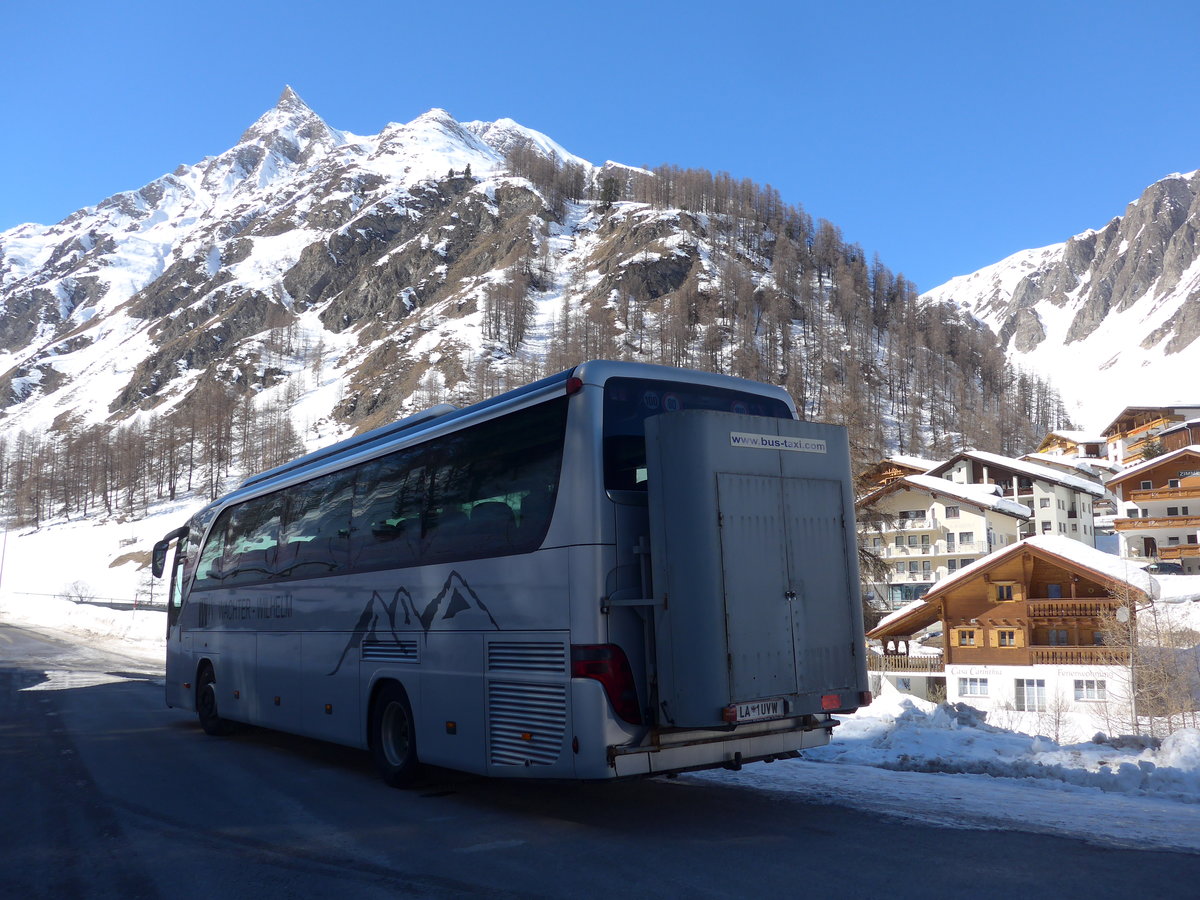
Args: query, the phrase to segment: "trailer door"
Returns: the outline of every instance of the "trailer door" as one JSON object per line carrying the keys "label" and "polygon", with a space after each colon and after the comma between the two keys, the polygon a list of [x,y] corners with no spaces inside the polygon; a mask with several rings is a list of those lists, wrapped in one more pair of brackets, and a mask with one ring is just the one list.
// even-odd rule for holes
{"label": "trailer door", "polygon": [[721,723],[729,707],[746,711],[746,720],[821,712],[827,695],[845,695],[847,707],[867,688],[848,451],[844,429],[819,424],[706,411],[682,411],[647,419],[647,463],[660,723],[697,728]]}

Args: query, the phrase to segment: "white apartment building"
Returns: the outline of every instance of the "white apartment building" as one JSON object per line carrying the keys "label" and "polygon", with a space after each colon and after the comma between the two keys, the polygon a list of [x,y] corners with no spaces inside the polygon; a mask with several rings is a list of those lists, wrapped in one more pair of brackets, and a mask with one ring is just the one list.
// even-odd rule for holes
{"label": "white apartment building", "polygon": [[995,550],[1016,542],[1033,515],[1030,507],[1001,495],[999,486],[956,483],[926,475],[911,475],[893,481],[861,499],[858,504],[860,527],[865,546],[889,566],[888,579],[872,581],[870,586],[879,604],[893,610],[919,598],[936,583]]}
{"label": "white apartment building", "polygon": [[1060,469],[977,450],[963,451],[926,474],[960,484],[997,486],[1004,497],[1029,507],[1033,513],[1021,533],[1021,537],[1040,535],[1058,535],[1072,539],[1091,547],[1095,546],[1095,504],[1106,496],[1106,490],[1097,479],[1088,477],[1081,473],[1071,474]]}

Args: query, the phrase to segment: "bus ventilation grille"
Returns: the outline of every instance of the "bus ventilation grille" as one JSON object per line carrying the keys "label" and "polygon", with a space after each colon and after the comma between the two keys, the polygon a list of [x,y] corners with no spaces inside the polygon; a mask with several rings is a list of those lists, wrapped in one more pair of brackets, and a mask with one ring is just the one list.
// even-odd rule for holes
{"label": "bus ventilation grille", "polygon": [[488,687],[489,743],[491,765],[551,765],[557,761],[561,753],[566,730],[566,690],[563,684],[524,684],[491,682]]}
{"label": "bus ventilation grille", "polygon": [[361,648],[361,657],[362,661],[387,662],[418,662],[418,646],[416,641],[383,642],[379,641],[364,641]]}
{"label": "bus ventilation grille", "polygon": [[566,670],[566,651],[565,644],[540,642],[494,641],[487,645],[487,663],[489,671],[505,671],[556,674],[564,674]]}

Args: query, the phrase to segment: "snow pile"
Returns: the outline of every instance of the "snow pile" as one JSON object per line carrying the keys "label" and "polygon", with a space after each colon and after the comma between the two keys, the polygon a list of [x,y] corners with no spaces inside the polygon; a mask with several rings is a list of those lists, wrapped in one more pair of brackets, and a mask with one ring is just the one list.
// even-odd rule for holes
{"label": "snow pile", "polygon": [[842,718],[829,746],[805,752],[807,760],[871,766],[899,771],[975,775],[1019,779],[1044,779],[1073,787],[1157,797],[1200,804],[1200,730],[1180,730],[1162,741],[1102,739],[1081,743],[1059,745],[1048,737],[1027,735],[987,725],[984,714],[961,703],[955,707],[931,703],[903,694],[886,682],[880,698],[866,708]]}

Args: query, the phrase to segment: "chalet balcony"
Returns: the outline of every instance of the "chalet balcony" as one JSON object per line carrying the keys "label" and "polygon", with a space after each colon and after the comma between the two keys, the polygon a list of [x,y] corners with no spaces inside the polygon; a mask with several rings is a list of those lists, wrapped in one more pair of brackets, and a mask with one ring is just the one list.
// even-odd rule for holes
{"label": "chalet balcony", "polygon": [[898,518],[889,523],[881,523],[879,527],[882,532],[901,532],[905,533],[918,532],[930,532],[945,533],[946,525],[935,517],[930,516],[922,518]]}
{"label": "chalet balcony", "polygon": [[960,665],[1005,665],[1016,666],[1039,665],[1128,665],[1128,651],[1120,648],[1090,645],[1038,645],[1022,647],[995,647],[985,646],[965,647],[952,645],[946,650],[949,663]]}
{"label": "chalet balcony", "polygon": [[1114,598],[1102,600],[1070,600],[1054,599],[1030,600],[1026,602],[1027,615],[1032,619],[1045,619],[1096,618],[1117,608],[1119,601]]}
{"label": "chalet balcony", "polygon": [[1135,490],[1130,493],[1129,501],[1133,503],[1143,503],[1157,501],[1189,500],[1200,499],[1200,486],[1191,486],[1175,488],[1161,488],[1142,490]]}
{"label": "chalet balcony", "polygon": [[1035,665],[1129,665],[1129,651],[1114,647],[1076,646],[1057,646],[1053,647],[1029,647],[1030,662]]}
{"label": "chalet balcony", "polygon": [[944,674],[945,664],[942,657],[911,656],[894,654],[884,655],[873,653],[868,655],[868,670],[872,672],[900,672],[918,674]]}
{"label": "chalet balcony", "polygon": [[1166,516],[1127,518],[1118,518],[1114,520],[1113,526],[1116,531],[1137,531],[1169,528],[1186,529],[1200,529],[1200,516],[1187,516]]}
{"label": "chalet balcony", "polygon": [[1185,545],[1163,546],[1158,548],[1157,554],[1160,560],[1176,560],[1200,558],[1200,545],[1192,544]]}
{"label": "chalet balcony", "polygon": [[957,542],[935,541],[928,544],[908,545],[898,546],[894,544],[885,544],[882,549],[881,557],[891,560],[941,556],[954,557],[967,557],[981,555],[989,551],[985,541]]}

